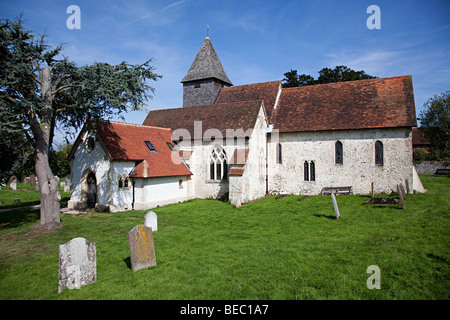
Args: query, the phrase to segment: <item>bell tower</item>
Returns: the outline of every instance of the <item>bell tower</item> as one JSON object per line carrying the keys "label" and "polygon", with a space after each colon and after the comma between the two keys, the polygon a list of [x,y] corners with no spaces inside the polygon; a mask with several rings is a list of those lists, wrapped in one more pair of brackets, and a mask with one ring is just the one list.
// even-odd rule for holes
{"label": "bell tower", "polygon": [[228,87],[233,85],[226,74],[217,54],[210,40],[209,36],[207,36],[204,41],[193,62],[184,78],[180,81],[183,83],[183,107],[197,106],[200,105],[209,105],[214,103],[222,87]]}

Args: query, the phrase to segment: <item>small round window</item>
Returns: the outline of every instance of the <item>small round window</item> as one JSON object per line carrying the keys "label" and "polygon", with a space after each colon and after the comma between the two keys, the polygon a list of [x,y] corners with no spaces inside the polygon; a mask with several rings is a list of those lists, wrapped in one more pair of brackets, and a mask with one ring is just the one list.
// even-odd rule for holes
{"label": "small round window", "polygon": [[94,149],[95,145],[95,139],[93,137],[89,137],[91,138],[88,138],[86,146],[87,146],[88,153],[89,152],[90,152]]}

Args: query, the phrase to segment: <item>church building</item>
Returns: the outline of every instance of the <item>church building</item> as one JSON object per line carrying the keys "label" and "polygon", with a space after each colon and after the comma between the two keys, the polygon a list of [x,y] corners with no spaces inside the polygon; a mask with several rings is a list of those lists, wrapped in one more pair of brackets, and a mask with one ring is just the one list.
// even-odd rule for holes
{"label": "church building", "polygon": [[317,195],[327,188],[343,187],[355,194],[370,194],[373,183],[375,193],[391,193],[399,183],[405,185],[407,190],[420,192],[424,191],[412,161],[412,128],[417,126],[411,75],[289,88],[282,88],[281,81],[276,81],[234,86],[228,77],[208,36],[204,41],[186,75],[181,81],[183,85],[183,107],[150,111],[142,125],[110,121],[96,121],[87,123],[79,135],[70,154],[73,186],[69,208],[96,207],[107,207],[112,211],[149,208],[195,198],[209,198],[229,200],[233,204],[239,206],[274,192],[288,194]]}

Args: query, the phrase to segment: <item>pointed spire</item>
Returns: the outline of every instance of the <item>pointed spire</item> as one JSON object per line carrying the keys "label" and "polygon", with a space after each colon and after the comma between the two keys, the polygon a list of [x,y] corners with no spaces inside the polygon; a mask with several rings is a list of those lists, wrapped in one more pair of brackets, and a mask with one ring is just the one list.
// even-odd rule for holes
{"label": "pointed spire", "polygon": [[223,67],[217,54],[208,36],[207,36],[204,41],[193,62],[189,70],[185,76],[181,81],[182,83],[187,82],[206,79],[213,78],[217,79],[229,85],[233,85],[232,84],[225,72]]}

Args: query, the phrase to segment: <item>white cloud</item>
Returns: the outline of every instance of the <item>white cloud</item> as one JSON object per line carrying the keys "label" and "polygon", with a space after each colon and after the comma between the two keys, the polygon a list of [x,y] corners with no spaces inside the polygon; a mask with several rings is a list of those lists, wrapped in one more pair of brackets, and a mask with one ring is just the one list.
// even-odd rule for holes
{"label": "white cloud", "polygon": [[355,52],[347,52],[335,53],[326,55],[329,59],[328,64],[332,67],[339,65],[344,65],[356,71],[363,70],[367,73],[381,77],[386,76],[392,76],[392,66],[398,66],[402,59],[402,55],[400,51],[379,50],[375,51],[369,50],[371,51]]}
{"label": "white cloud", "polygon": [[174,17],[170,17],[166,15],[160,15],[164,12],[172,8],[174,8],[184,4],[185,3],[189,2],[191,0],[181,0],[176,2],[175,2],[168,5],[158,10],[153,11],[153,10],[143,15],[141,15],[137,18],[128,22],[125,22],[124,25],[128,25],[145,20],[149,20],[149,18],[153,18],[149,21],[154,25],[164,25],[172,22]]}

